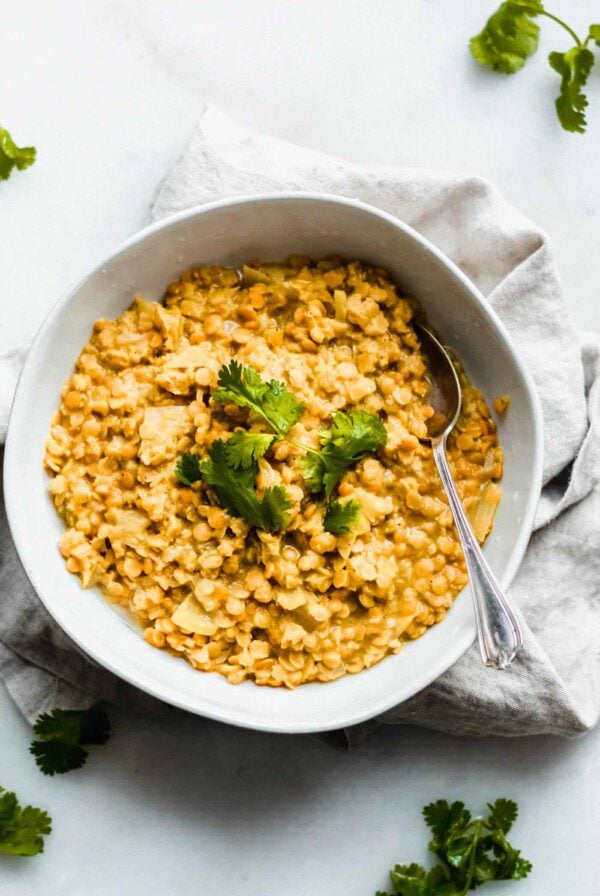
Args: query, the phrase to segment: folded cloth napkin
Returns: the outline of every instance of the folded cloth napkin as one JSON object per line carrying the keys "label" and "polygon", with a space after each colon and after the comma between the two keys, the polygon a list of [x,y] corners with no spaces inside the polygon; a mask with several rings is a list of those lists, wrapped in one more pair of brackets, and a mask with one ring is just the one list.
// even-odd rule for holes
{"label": "folded cloth napkin", "polygon": [[[416,169],[363,167],[241,129],[215,107],[208,107],[186,151],[164,182],[153,209],[153,220],[194,205],[236,195],[279,191],[310,190],[357,197],[404,220],[438,246],[477,284],[504,322],[535,379],[542,402],[545,422],[544,490],[529,548],[509,593],[524,623],[524,647],[509,670],[500,673],[484,667],[474,646],[452,668],[421,693],[384,714],[376,723],[414,723],[457,734],[522,735],[547,732],[570,735],[585,731],[597,723],[600,707],[600,493],[595,489],[600,479],[600,340],[594,335],[577,333],[567,307],[548,241],[542,232],[503,200],[493,187],[478,178]],[[12,546],[5,519],[0,519],[0,545],[3,557],[0,572],[0,674],[18,706],[29,719],[49,707],[78,708],[103,698],[137,708],[157,708],[159,704],[91,662],[56,628],[28,583]],[[19,355],[0,361],[1,396],[5,405]],[[374,722],[349,731],[351,741],[363,736]],[[0,405],[0,421],[4,421],[6,409]]]}

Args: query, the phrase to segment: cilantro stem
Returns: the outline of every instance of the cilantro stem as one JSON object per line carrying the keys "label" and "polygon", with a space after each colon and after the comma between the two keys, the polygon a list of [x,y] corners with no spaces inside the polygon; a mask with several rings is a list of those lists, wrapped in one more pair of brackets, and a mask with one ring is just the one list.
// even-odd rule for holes
{"label": "cilantro stem", "polygon": [[287,436],[283,436],[282,439],[307,452],[316,456],[320,456],[321,452],[317,450],[307,446],[299,441],[291,437]]}
{"label": "cilantro stem", "polygon": [[552,20],[560,26],[569,33],[576,43],[577,46],[580,47],[585,46],[577,35],[564,21],[552,14],[544,10],[540,12],[538,9],[538,13]]}
{"label": "cilantro stem", "polygon": [[466,896],[467,892],[471,889],[471,884],[473,880],[478,842],[480,838],[483,824],[483,819],[477,819],[473,824],[474,830],[473,837],[473,841],[471,849],[471,853],[465,886],[460,895],[461,896]]}

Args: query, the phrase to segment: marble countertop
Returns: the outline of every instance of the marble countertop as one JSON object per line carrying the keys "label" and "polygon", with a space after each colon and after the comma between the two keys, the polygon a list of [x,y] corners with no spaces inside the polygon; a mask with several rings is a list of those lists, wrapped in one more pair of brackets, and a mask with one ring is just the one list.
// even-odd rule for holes
{"label": "marble countertop", "polygon": [[[162,177],[183,148],[204,103],[211,99],[247,126],[364,162],[454,169],[485,176],[550,235],[575,319],[582,328],[600,329],[597,259],[600,231],[600,82],[595,71],[589,82],[589,130],[586,136],[564,134],[554,118],[555,78],[543,56],[567,45],[552,23],[544,23],[540,54],[512,79],[481,71],[465,52],[468,36],[478,31],[494,2],[474,4],[466,0],[338,0],[291,3],[272,0],[85,0],[29,0],[3,9],[0,52],[6,74],[0,115],[20,144],[36,143],[40,157],[34,167],[3,184],[0,223],[3,343],[26,342],[66,284],[146,222],[150,203]],[[423,803],[442,796],[465,799],[477,811],[497,795],[515,796],[523,807],[514,838],[535,864],[535,874],[525,883],[490,886],[490,893],[597,895],[599,873],[600,733],[571,742],[550,738],[503,740],[455,739],[417,729],[383,729],[352,754],[310,737],[280,737],[238,730],[177,713],[166,719],[129,716],[113,709],[114,737],[80,770],[57,780],[39,775],[27,750],[31,732],[4,692],[0,691],[0,784],[52,812],[55,827],[42,857],[0,860],[0,892],[18,896],[128,896],[140,893],[215,896],[228,891],[250,896],[364,896],[385,885],[385,872],[394,862],[424,858],[425,830],[419,817]],[[583,27],[598,18],[597,0],[552,0],[552,11]]]}

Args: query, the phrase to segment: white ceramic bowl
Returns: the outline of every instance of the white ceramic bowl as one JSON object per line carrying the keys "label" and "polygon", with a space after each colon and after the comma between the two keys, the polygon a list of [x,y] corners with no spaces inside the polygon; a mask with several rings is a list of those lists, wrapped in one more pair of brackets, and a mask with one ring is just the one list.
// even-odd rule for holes
{"label": "white ceramic bowl", "polygon": [[417,297],[445,342],[455,348],[473,381],[490,401],[506,392],[511,398],[510,411],[498,426],[505,454],[504,495],[485,553],[504,586],[508,587],[525,550],[541,485],[542,457],[541,413],[533,384],[503,326],[468,279],[423,237],[392,217],[360,202],[323,195],[291,194],[253,197],[210,204],[172,217],[137,234],[65,292],[46,319],[32,345],[17,388],[7,437],[4,479],[9,523],[22,563],[39,596],[59,625],[87,654],[119,676],[164,701],[196,713],[241,726],[281,732],[313,732],[359,723],[414,695],[452,665],[474,641],[475,629],[470,595],[465,588],[444,620],[398,655],[389,657],[372,669],[325,684],[307,684],[294,691],[258,687],[248,682],[233,687],[220,674],[196,672],[184,661],[147,646],[140,633],[93,590],[82,590],[77,578],[67,572],[57,546],[64,527],[47,494],[48,478],[42,468],[43,446],[60,393],[95,320],[119,316],[139,291],[148,299],[160,299],[167,284],[192,263],[219,263],[236,266],[248,259],[278,260],[296,252],[319,258],[335,252],[388,267],[406,293]]}

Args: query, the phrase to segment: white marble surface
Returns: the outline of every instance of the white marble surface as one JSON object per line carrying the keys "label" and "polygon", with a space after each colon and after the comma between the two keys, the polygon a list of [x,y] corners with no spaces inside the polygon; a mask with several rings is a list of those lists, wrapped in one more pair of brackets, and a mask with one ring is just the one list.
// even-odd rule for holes
{"label": "white marble surface", "polygon": [[[3,329],[10,342],[26,341],[65,284],[145,222],[150,200],[167,168],[182,149],[204,102],[211,99],[248,125],[360,161],[456,169],[486,176],[551,235],[576,321],[583,327],[600,328],[597,258],[600,226],[600,82],[596,71],[590,79],[590,128],[586,137],[563,134],[555,121],[552,103],[556,80],[542,56],[567,44],[551,23],[543,24],[542,52],[514,79],[479,71],[464,49],[494,3],[435,0],[304,0],[301,4],[270,0],[64,0],[56,4],[26,0],[3,5],[0,51],[5,76],[0,119],[19,142],[37,144],[40,159],[33,168],[1,185],[0,229]],[[442,796],[465,798],[476,810],[501,793],[518,798],[523,811],[514,836],[537,867],[526,883],[489,888],[492,894],[598,894],[599,733],[572,743],[545,738],[512,741],[452,739],[418,730],[383,730],[352,755],[310,738],[282,738],[239,731],[181,715],[166,719],[129,717],[113,710],[114,737],[82,770],[56,780],[40,776],[27,752],[30,732],[4,693],[0,692],[0,784],[50,810],[56,821],[44,855],[30,860],[0,859],[0,892],[28,896],[129,896],[136,893],[217,896],[224,891],[254,896],[362,896],[385,884],[385,871],[393,862],[421,858],[425,839],[418,812],[425,801]],[[599,19],[597,0],[553,0],[551,9],[577,26]]]}

